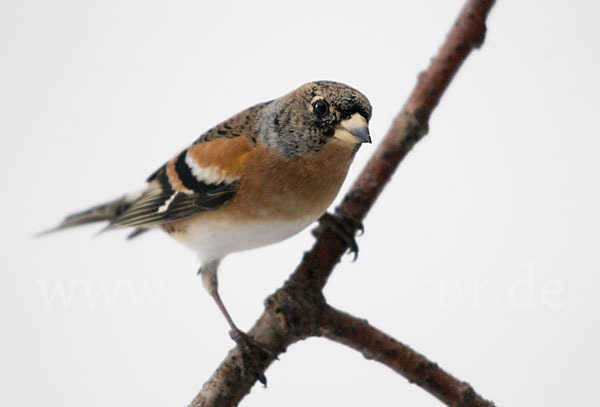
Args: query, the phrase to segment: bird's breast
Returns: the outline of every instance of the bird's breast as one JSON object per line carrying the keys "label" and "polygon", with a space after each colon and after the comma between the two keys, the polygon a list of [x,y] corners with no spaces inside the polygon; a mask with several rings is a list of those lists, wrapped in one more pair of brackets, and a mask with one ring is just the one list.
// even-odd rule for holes
{"label": "bird's breast", "polygon": [[321,150],[298,157],[287,159],[271,150],[259,148],[252,152],[253,156],[248,159],[239,190],[230,206],[244,215],[253,218],[284,219],[291,220],[299,218],[312,217],[317,218],[329,207],[341,188],[353,158],[353,146],[332,138]]}

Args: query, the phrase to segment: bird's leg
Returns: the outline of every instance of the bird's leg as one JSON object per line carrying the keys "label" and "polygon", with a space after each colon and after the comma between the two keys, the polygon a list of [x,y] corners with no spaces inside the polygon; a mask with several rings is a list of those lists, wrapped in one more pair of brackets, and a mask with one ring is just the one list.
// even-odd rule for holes
{"label": "bird's leg", "polygon": [[231,329],[230,336],[240,348],[242,353],[242,375],[245,375],[248,367],[255,372],[260,382],[266,386],[266,378],[260,368],[257,359],[257,353],[264,352],[272,355],[272,352],[262,345],[253,340],[244,332],[238,328],[231,317],[219,295],[218,290],[217,269],[220,262],[214,261],[202,266],[198,272],[201,275],[204,286],[211,296],[224,316]]}
{"label": "bird's leg", "polygon": [[364,233],[364,227],[361,222],[353,218],[353,217],[342,214],[333,214],[326,212],[317,220],[322,227],[328,227],[340,237],[348,245],[348,253],[353,253],[354,255],[353,261],[357,260],[359,249],[355,237],[356,231],[360,231],[360,234]]}

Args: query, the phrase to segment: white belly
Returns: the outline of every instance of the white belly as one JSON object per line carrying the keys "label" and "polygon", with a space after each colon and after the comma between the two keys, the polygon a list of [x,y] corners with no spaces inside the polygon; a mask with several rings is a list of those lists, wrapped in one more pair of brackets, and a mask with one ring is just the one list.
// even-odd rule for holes
{"label": "white belly", "polygon": [[201,261],[206,262],[220,259],[230,253],[247,250],[276,243],[286,239],[296,234],[315,221],[314,217],[289,221],[229,223],[221,221],[206,220],[189,225],[184,233],[173,233],[173,237],[191,249],[197,252]]}

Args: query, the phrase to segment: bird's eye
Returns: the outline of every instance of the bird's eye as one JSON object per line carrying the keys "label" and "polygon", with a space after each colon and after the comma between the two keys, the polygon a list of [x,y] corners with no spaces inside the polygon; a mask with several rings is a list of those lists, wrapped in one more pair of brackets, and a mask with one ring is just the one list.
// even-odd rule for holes
{"label": "bird's eye", "polygon": [[318,115],[321,116],[325,114],[329,111],[329,106],[327,102],[321,99],[319,99],[312,104],[314,112]]}

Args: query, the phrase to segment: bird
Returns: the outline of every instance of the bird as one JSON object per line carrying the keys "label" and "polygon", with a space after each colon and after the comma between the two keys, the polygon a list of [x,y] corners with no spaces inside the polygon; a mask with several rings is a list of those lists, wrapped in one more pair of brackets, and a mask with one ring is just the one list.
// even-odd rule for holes
{"label": "bird", "polygon": [[68,216],[57,226],[45,233],[97,222],[109,222],[103,230],[131,228],[130,239],[152,229],[159,229],[197,253],[201,264],[198,272],[207,291],[212,297],[228,323],[231,336],[243,350],[255,345],[234,322],[219,295],[217,274],[221,260],[229,254],[273,244],[297,234],[322,216],[338,194],[355,155],[363,143],[371,143],[368,124],[372,114],[372,106],[364,94],[343,83],[322,80],[305,84],[279,98],[252,106],[211,128],[149,176],[145,189]]}

